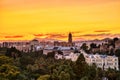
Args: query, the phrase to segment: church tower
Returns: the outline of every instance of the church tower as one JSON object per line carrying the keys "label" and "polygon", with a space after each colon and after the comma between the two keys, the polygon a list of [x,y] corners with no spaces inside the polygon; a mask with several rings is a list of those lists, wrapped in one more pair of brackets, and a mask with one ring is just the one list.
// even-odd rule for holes
{"label": "church tower", "polygon": [[68,38],[68,43],[72,43],[72,35],[73,34],[69,33]]}

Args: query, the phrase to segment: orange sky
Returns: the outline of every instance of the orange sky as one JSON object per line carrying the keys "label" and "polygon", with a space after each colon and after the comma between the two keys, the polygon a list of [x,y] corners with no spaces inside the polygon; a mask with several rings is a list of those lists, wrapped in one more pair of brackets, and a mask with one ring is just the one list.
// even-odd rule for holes
{"label": "orange sky", "polygon": [[0,0],[0,40],[30,40],[34,38],[47,38],[45,39],[51,38],[56,39],[67,40],[67,34],[70,32],[74,33],[73,34],[74,40],[78,40],[87,39],[85,40],[92,39],[97,39],[95,38],[101,39],[107,37],[119,37],[120,35],[120,0]]}

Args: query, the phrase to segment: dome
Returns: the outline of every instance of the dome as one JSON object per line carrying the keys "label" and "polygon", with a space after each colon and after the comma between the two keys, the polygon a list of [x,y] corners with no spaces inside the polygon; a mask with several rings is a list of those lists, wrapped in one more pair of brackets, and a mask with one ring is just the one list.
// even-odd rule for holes
{"label": "dome", "polygon": [[40,42],[36,39],[31,40],[34,42]]}

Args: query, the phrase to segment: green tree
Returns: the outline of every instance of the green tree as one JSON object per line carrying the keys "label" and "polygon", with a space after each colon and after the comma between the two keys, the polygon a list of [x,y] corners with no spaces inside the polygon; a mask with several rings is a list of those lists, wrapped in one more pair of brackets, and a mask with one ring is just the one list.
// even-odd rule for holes
{"label": "green tree", "polygon": [[5,78],[11,80],[16,79],[20,72],[19,72],[18,68],[12,65],[6,64],[4,64],[0,66],[0,78]]}
{"label": "green tree", "polygon": [[120,39],[118,37],[114,37],[116,38],[113,38],[114,43]]}
{"label": "green tree", "polygon": [[22,56],[20,59],[21,66],[22,68],[26,68],[26,66],[30,64],[33,65],[34,63],[34,58],[33,58],[30,56]]}
{"label": "green tree", "polygon": [[5,54],[6,56],[13,57],[15,60],[17,57],[21,57],[21,52],[14,47],[10,47],[12,48],[8,48]]}
{"label": "green tree", "polygon": [[80,79],[81,80],[88,80],[90,79],[86,76],[85,76]]}
{"label": "green tree", "polygon": [[63,71],[62,71],[59,76],[59,80],[70,80],[70,74]]}
{"label": "green tree", "polygon": [[82,49],[85,51],[89,50],[88,49],[88,47],[86,43],[83,43],[81,47],[79,48]]}
{"label": "green tree", "polygon": [[50,75],[45,74],[47,75],[42,75],[36,80],[49,80],[50,76]]}
{"label": "green tree", "polygon": [[107,75],[108,80],[116,80],[117,78],[117,71],[109,68],[106,72],[106,77]]}
{"label": "green tree", "polygon": [[0,66],[4,64],[13,64],[13,59],[3,55],[1,55],[0,58]]}
{"label": "green tree", "polygon": [[90,48],[97,48],[97,45],[95,43],[91,43],[90,46]]}
{"label": "green tree", "polygon": [[6,79],[11,80],[16,79],[20,72],[18,68],[13,64],[13,59],[10,58],[5,56],[0,56],[0,79],[4,79],[5,80]]}
{"label": "green tree", "polygon": [[119,69],[120,67],[120,49],[117,49],[115,52],[115,54],[118,58],[119,62],[118,60],[119,64]]}
{"label": "green tree", "polygon": [[51,74],[51,79],[54,80],[73,80],[75,75],[73,71],[71,66],[69,65],[64,64],[66,63],[63,64],[59,63],[58,65],[58,63],[52,66],[51,67],[51,72],[50,70]]}
{"label": "green tree", "polygon": [[118,57],[120,57],[120,49],[118,49],[115,51],[115,55]]}
{"label": "green tree", "polygon": [[89,75],[87,75],[89,79],[90,80],[95,80],[95,79],[97,75],[96,70],[96,66],[94,65],[90,66],[89,65],[88,74]]}
{"label": "green tree", "polygon": [[73,69],[76,75],[76,80],[79,80],[86,75],[86,70],[88,66],[87,65],[85,61],[85,59],[83,55],[84,54],[80,54],[74,66],[73,65]]}
{"label": "green tree", "polygon": [[52,52],[48,52],[47,54],[47,58],[50,58],[48,57],[54,58],[55,56],[55,52],[54,51]]}
{"label": "green tree", "polygon": [[103,76],[104,72],[101,68],[97,68],[96,71],[96,75],[95,80],[97,79],[98,80],[102,80],[102,78],[104,75]]}

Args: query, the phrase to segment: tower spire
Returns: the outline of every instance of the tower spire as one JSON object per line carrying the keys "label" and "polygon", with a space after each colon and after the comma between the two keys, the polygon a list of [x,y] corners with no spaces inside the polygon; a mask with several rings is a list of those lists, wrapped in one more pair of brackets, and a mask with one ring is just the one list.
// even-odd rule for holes
{"label": "tower spire", "polygon": [[72,43],[72,34],[73,33],[69,32],[68,39],[68,43]]}

